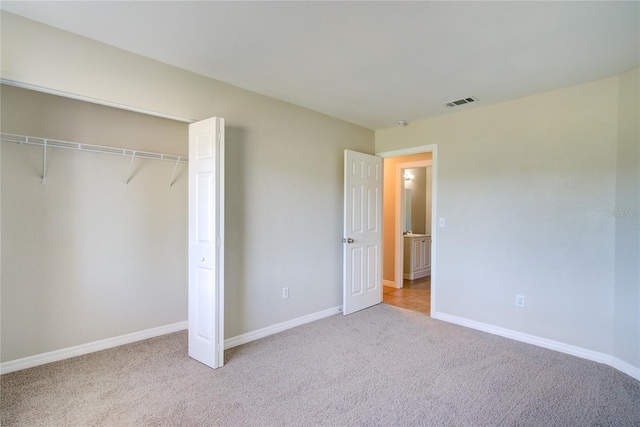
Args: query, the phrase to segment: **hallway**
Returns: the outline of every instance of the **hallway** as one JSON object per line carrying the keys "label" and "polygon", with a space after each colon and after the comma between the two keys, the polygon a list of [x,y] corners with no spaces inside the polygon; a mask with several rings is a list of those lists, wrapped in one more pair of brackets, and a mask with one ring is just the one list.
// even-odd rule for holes
{"label": "hallway", "polygon": [[399,289],[385,286],[383,290],[383,302],[387,304],[413,311],[415,311],[430,315],[430,301],[431,295],[430,280],[430,276],[411,281],[409,280],[403,280],[403,288]]}

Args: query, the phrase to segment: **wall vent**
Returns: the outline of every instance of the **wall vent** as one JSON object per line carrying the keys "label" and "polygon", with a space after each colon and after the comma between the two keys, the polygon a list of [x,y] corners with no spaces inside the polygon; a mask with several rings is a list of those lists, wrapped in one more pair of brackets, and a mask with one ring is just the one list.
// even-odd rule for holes
{"label": "wall vent", "polygon": [[474,102],[478,101],[478,99],[477,98],[472,96],[472,97],[465,98],[449,102],[445,104],[448,107],[454,107]]}

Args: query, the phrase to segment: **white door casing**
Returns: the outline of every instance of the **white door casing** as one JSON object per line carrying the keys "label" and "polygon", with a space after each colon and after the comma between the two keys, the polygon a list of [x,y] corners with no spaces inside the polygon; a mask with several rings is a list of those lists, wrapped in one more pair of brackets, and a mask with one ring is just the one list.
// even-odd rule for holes
{"label": "white door casing", "polygon": [[[404,246],[403,242],[404,220],[403,210],[404,202],[404,180],[403,175],[404,169],[408,169],[422,167],[428,168],[432,167],[433,160],[421,160],[417,161],[401,163],[396,164],[396,189],[395,214],[396,218],[395,225],[395,267],[394,265],[395,274],[394,280],[396,288],[402,288],[403,284],[403,280]],[[432,187],[432,172],[427,169],[428,178],[427,188],[428,198],[431,202],[429,207],[433,212]],[[433,223],[432,213],[428,211],[427,217]],[[427,229],[431,230],[429,234],[433,234],[433,228],[431,224]],[[399,157],[402,155],[398,155],[393,157]],[[415,154],[423,154],[421,152]]]}
{"label": "white door casing", "polygon": [[223,366],[224,334],[224,163],[224,119],[215,117],[189,124],[189,168],[188,261],[188,355],[214,369]]}
{"label": "white door casing", "polygon": [[383,158],[345,149],[344,197],[343,280],[343,314],[347,315],[382,302],[382,202],[383,180]]}
{"label": "white door casing", "polygon": [[[432,144],[403,149],[384,152],[379,152],[376,154],[384,159],[431,152],[432,154],[432,171],[431,175],[432,203],[431,230],[430,264],[431,272],[431,317],[437,318],[438,284],[438,264],[437,260],[438,256],[438,245],[437,241],[438,231],[437,225],[438,211],[437,203],[438,199],[438,175],[437,171],[438,159],[438,153],[437,144]],[[396,230],[396,251],[402,253],[402,234],[401,223],[397,223]],[[400,272],[400,278],[395,280],[402,283],[402,257],[396,253],[396,277]],[[401,213],[401,207],[400,202],[396,201],[396,219]],[[396,180],[401,180],[399,169]]]}

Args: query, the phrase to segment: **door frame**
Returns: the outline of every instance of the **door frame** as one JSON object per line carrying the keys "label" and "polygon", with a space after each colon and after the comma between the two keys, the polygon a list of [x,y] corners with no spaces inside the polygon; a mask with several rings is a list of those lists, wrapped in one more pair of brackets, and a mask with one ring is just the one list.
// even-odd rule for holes
{"label": "door frame", "polygon": [[[437,303],[437,238],[438,231],[437,224],[437,203],[438,197],[437,184],[438,168],[437,143],[409,148],[382,152],[377,152],[376,155],[382,157],[383,159],[417,154],[432,153],[432,198],[431,237],[432,241],[431,252],[431,305],[430,316],[435,318]],[[395,263],[395,273],[394,277],[397,284],[398,276],[398,271],[402,279],[402,257],[403,251],[402,240],[401,219],[398,218],[398,191],[396,191],[396,204],[395,208],[396,218],[395,224],[396,238]],[[401,169],[397,169],[394,173],[399,174]],[[391,171],[384,171],[385,174]]]}
{"label": "door frame", "polygon": [[[395,215],[395,252],[394,283],[396,288],[402,288],[403,280],[404,243],[403,238],[403,229],[404,217],[403,213],[405,193],[404,191],[404,180],[402,172],[403,169],[419,168],[432,166],[432,160],[421,160],[396,164]],[[431,208],[431,215],[433,218],[433,202]]]}

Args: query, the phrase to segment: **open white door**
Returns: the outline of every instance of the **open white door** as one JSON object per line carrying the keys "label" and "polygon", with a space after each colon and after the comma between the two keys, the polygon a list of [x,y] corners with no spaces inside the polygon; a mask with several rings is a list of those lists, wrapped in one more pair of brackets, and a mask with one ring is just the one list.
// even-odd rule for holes
{"label": "open white door", "polygon": [[344,200],[344,216],[343,313],[347,315],[382,302],[382,210],[383,164],[382,158],[345,149]]}
{"label": "open white door", "polygon": [[224,308],[224,141],[224,119],[215,117],[189,125],[189,187],[188,274],[188,355],[214,369],[223,366],[224,336],[223,332]]}

